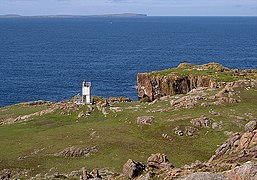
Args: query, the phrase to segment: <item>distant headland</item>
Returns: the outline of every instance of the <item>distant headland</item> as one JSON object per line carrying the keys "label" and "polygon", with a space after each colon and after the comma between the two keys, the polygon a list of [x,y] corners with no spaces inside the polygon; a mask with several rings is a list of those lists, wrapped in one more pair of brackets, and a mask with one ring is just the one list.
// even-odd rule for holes
{"label": "distant headland", "polygon": [[68,15],[62,14],[64,15],[41,15],[29,16],[25,16],[17,14],[12,14],[0,15],[0,18],[21,18],[25,17],[36,18],[43,18],[41,17],[48,18],[80,18],[97,17],[147,17],[147,14],[143,14],[129,13],[122,13],[120,14],[110,14],[94,15]]}

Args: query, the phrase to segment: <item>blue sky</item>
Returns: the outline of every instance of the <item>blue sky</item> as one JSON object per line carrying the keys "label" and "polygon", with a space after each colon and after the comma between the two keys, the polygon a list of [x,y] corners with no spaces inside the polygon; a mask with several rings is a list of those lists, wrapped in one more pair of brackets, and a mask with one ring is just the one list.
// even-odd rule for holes
{"label": "blue sky", "polygon": [[62,14],[85,15],[99,14],[120,13],[128,12],[135,13],[142,13],[154,16],[171,16],[175,15],[182,16],[199,16],[203,15],[211,16],[215,15],[222,16],[226,15],[227,16],[248,16],[257,15],[257,0],[0,0],[0,14],[10,14],[33,15],[49,15]]}

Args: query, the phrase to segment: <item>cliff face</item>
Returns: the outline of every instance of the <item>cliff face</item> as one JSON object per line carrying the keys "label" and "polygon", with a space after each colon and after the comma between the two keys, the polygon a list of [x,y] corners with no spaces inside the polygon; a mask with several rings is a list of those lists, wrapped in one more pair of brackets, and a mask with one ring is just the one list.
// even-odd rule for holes
{"label": "cliff face", "polygon": [[181,75],[156,76],[154,76],[150,75],[152,74],[146,73],[141,73],[143,74],[138,74],[137,78],[138,86],[138,95],[139,99],[142,98],[147,97],[152,101],[163,96],[179,94],[184,94],[195,88],[200,87],[210,87],[212,88],[216,86],[215,80],[213,78],[204,76],[190,75],[181,76]]}
{"label": "cliff face", "polygon": [[160,71],[156,71],[148,73],[139,73],[137,77],[138,85],[138,95],[139,99],[147,97],[152,101],[163,96],[179,94],[184,94],[195,88],[202,87],[206,87],[215,88],[218,82],[231,82],[239,79],[242,77],[246,77],[249,79],[256,78],[256,70],[248,70],[230,69],[223,66],[217,63],[213,62],[201,65],[196,65],[185,63],[180,64],[177,68],[173,68]]}

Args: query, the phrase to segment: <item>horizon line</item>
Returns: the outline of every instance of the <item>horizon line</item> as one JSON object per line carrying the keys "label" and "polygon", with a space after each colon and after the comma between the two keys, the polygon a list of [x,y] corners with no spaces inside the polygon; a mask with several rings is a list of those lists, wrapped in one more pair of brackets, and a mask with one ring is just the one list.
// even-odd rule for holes
{"label": "horizon line", "polygon": [[50,17],[71,16],[90,17],[102,17],[106,16],[119,17],[257,17],[257,15],[150,15],[142,13],[120,13],[102,14],[93,14],[89,15],[77,14],[57,14],[33,15],[27,15],[17,14],[11,13],[13,14],[0,14],[0,17],[19,18],[17,17],[47,17],[52,18]]}

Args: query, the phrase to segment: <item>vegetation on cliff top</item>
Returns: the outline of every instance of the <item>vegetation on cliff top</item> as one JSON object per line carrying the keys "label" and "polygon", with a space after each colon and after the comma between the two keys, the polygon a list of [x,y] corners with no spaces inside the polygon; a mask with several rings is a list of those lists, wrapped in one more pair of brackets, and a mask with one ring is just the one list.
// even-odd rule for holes
{"label": "vegetation on cliff top", "polygon": [[[217,80],[217,82],[230,82],[235,81],[239,79],[245,78],[247,77],[252,78],[252,74],[247,73],[247,71],[243,71],[236,69],[230,69],[222,66],[222,65],[212,62],[214,63],[210,63],[202,65],[197,65],[185,63],[180,64],[177,68],[172,68],[159,71],[155,71],[148,73],[152,76],[174,76],[172,75],[185,76],[193,75],[200,76],[207,76]],[[255,79],[257,77],[255,73],[254,75]]]}

